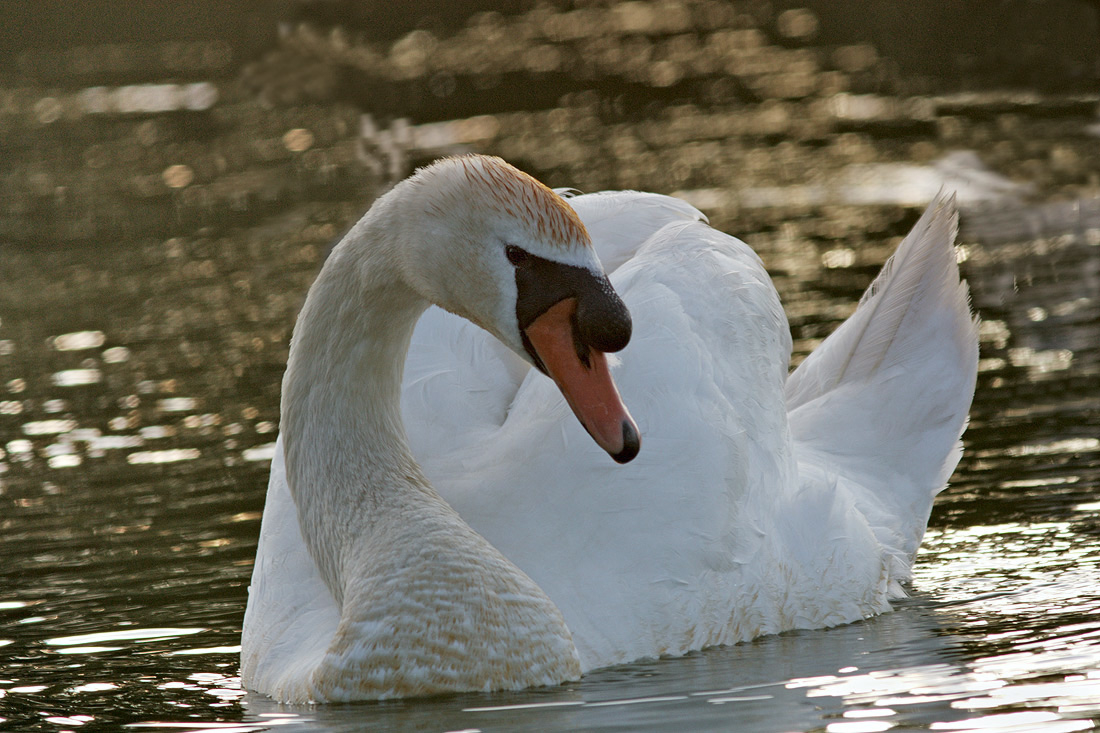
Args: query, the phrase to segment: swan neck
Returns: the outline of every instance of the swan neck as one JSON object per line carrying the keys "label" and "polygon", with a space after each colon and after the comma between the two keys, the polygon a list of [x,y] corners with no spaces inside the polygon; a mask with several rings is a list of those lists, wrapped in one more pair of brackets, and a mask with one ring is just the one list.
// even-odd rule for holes
{"label": "swan neck", "polygon": [[333,251],[310,290],[294,330],[283,387],[281,426],[289,487],[297,506],[302,534],[326,583],[339,603],[343,599],[344,565],[376,524],[415,493],[432,492],[410,452],[400,413],[400,388],[405,359],[415,324],[429,303],[403,282],[399,265],[400,240],[385,218],[372,210]]}

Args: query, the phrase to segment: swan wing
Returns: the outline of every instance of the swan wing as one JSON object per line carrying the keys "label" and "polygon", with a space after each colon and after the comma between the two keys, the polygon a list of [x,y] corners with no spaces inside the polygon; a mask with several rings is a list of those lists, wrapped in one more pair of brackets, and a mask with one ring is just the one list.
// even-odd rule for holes
{"label": "swan wing", "polygon": [[703,214],[685,201],[669,196],[639,191],[605,191],[588,194],[571,196],[566,199],[580,217],[591,237],[602,264],[608,273],[612,273],[633,256],[650,237],[667,224],[678,222],[708,221]]}
{"label": "swan wing", "polygon": [[847,492],[869,523],[886,552],[894,556],[893,580],[905,579],[925,529],[934,496],[944,488],[961,455],[961,438],[975,386],[978,352],[977,322],[970,312],[968,286],[960,279],[954,248],[958,217],[955,199],[940,192],[864,294],[855,312],[790,374],[786,384],[786,401],[803,494]]}
{"label": "swan wing", "polygon": [[517,390],[530,369],[529,365],[485,331],[462,318],[432,305],[416,324],[406,361],[402,387],[401,407],[410,445],[415,455],[444,454],[476,444],[495,431],[504,423]]}

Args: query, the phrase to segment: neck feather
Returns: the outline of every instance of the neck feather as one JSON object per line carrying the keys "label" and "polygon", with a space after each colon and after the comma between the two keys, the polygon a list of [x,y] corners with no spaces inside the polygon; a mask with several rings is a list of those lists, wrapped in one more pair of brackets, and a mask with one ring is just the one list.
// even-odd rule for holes
{"label": "neck feather", "polygon": [[304,538],[332,594],[342,603],[344,593],[342,568],[372,525],[393,506],[408,500],[410,494],[432,492],[410,452],[400,414],[400,388],[405,358],[416,322],[429,303],[404,284],[397,265],[398,240],[383,216],[366,216],[333,251],[309,293],[294,330],[283,388],[281,424],[290,489],[295,501]]}

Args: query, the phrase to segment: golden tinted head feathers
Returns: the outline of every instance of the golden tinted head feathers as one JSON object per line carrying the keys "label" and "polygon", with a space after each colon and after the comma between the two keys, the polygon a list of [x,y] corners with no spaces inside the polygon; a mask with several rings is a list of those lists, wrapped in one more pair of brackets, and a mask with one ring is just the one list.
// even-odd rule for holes
{"label": "golden tinted head feathers", "polygon": [[567,251],[590,245],[590,239],[586,229],[574,210],[559,196],[542,183],[499,158],[480,155],[470,155],[440,160],[418,171],[414,178],[426,183],[430,180],[442,197],[433,206],[444,206],[449,196],[469,196],[471,189],[480,197],[481,203],[528,224],[541,241]]}

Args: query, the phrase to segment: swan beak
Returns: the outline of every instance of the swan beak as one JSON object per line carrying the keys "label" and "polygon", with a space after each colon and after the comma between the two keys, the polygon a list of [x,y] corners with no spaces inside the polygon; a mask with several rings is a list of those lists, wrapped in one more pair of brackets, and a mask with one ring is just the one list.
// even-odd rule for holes
{"label": "swan beak", "polygon": [[619,463],[628,463],[639,453],[640,437],[636,424],[623,403],[609,370],[606,354],[582,343],[575,332],[577,298],[569,297],[556,303],[532,321],[525,330],[525,334],[546,372],[555,382],[578,419],[598,445],[606,451]]}

